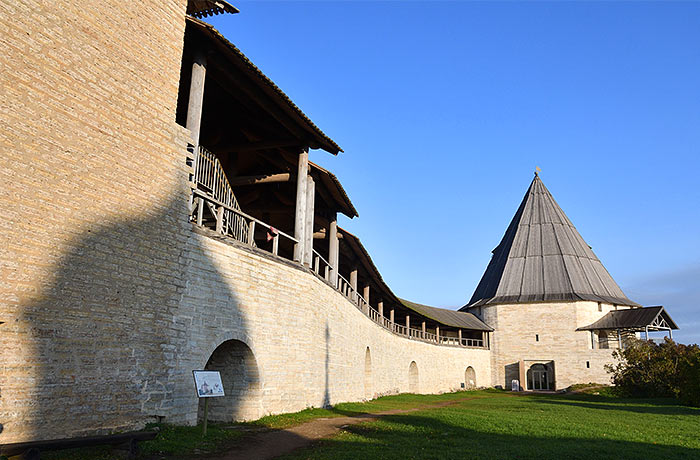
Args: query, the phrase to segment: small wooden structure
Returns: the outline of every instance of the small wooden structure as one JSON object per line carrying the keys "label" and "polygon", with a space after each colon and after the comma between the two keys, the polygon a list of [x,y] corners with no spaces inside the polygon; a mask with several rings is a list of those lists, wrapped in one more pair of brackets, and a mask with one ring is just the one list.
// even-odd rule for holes
{"label": "small wooden structure", "polygon": [[649,340],[649,331],[666,331],[672,339],[672,331],[679,328],[662,306],[646,307],[611,311],[601,318],[590,325],[578,328],[579,331],[591,331],[591,348],[615,348],[624,349],[627,338],[635,336],[643,331],[645,340]]}

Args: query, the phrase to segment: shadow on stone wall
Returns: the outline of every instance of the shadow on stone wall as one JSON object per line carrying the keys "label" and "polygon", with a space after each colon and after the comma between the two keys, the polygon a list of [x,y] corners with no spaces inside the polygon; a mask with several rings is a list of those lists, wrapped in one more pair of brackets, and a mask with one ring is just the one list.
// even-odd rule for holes
{"label": "shadow on stone wall", "polygon": [[325,370],[324,391],[324,395],[323,400],[322,407],[331,407],[330,399],[329,372],[330,359],[329,354],[329,350],[330,332],[328,322],[326,322],[325,331]]}
{"label": "shadow on stone wall", "polygon": [[[1,398],[14,405],[15,416],[0,420],[4,427],[0,443],[79,436],[143,427],[144,423],[160,419],[191,422],[196,419],[197,403],[191,370],[204,368],[212,351],[225,339],[228,331],[235,331],[238,337],[245,337],[246,324],[239,311],[236,295],[202,247],[202,237],[195,234],[188,223],[185,198],[177,191],[170,195],[178,197],[140,216],[109,223],[88,224],[55,265],[55,277],[45,280],[41,290],[27,302],[12,328],[2,332],[13,334],[22,346],[23,359],[14,367],[6,367],[2,372],[8,372]],[[237,401],[230,399],[228,410],[237,411]]]}

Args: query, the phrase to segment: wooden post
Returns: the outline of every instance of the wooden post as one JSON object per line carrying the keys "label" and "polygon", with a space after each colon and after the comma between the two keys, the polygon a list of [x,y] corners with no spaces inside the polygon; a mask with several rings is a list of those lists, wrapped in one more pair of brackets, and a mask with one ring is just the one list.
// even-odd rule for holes
{"label": "wooden post", "polygon": [[591,349],[595,349],[595,335],[594,331],[591,330],[590,332],[591,342]]}
{"label": "wooden post", "polygon": [[352,293],[351,298],[353,302],[357,302],[357,279],[358,271],[355,267],[350,273],[350,284],[352,289]]}
{"label": "wooden post", "polygon": [[198,197],[198,204],[197,221],[197,225],[201,226],[203,223],[202,218],[203,220],[204,202],[204,198],[200,197]]}
{"label": "wooden post", "polygon": [[224,208],[223,206],[219,206],[217,210],[217,216],[216,229],[217,233],[223,233],[223,220]]}
{"label": "wooden post", "polygon": [[370,287],[371,286],[367,285],[363,287],[363,297],[366,302],[366,313],[369,313],[370,303]]}
{"label": "wooden post", "polygon": [[384,305],[383,301],[379,301],[378,304],[378,312],[381,318],[382,317],[384,316]]}
{"label": "wooden post", "polygon": [[[460,329],[458,329],[458,333],[459,345],[462,346],[463,346],[463,341],[462,330]],[[483,339],[483,335],[482,333],[482,337]]]}
{"label": "wooden post", "polygon": [[248,244],[252,246],[253,244],[254,246],[254,239],[255,227],[256,221],[252,220],[249,222],[248,237]]}
{"label": "wooden post", "polygon": [[436,337],[437,343],[440,343],[440,330],[439,326],[436,326]]}
{"label": "wooden post", "polygon": [[620,329],[617,329],[618,341],[618,347],[621,351],[622,349],[622,338]]}
{"label": "wooden post", "polygon": [[272,251],[274,255],[278,255],[279,241],[279,234],[276,234],[273,239],[272,250]]}
{"label": "wooden post", "polygon": [[203,399],[205,400],[204,404],[204,414],[203,427],[202,436],[206,438],[208,419],[208,401],[211,398],[207,397]]}
{"label": "wooden post", "polygon": [[396,310],[392,309],[390,311],[390,320],[392,331],[396,330],[395,329],[394,327],[395,321],[395,311]]}
{"label": "wooden post", "polygon": [[332,285],[337,287],[338,277],[339,253],[339,244],[337,232],[337,213],[333,213],[330,219],[329,232],[328,231],[329,243],[329,261],[331,268],[330,280]]}
{"label": "wooden post", "polygon": [[305,258],[304,263],[311,268],[313,257],[313,234],[314,218],[315,190],[315,184],[313,178],[307,175],[306,207],[305,216],[305,239],[304,254]]}
{"label": "wooden post", "polygon": [[296,202],[294,236],[297,241],[294,246],[294,260],[301,263],[304,259],[305,218],[307,183],[306,178],[308,175],[308,151],[305,150],[299,154],[297,181]]}
{"label": "wooden post", "polygon": [[410,315],[407,314],[406,317],[405,325],[406,327],[406,333],[409,337],[410,335]]}
{"label": "wooden post", "polygon": [[195,150],[198,148],[200,132],[203,103],[203,99],[207,61],[204,52],[198,51],[194,56],[191,75],[191,81],[189,97],[186,124],[186,128],[190,130]]}
{"label": "wooden post", "polygon": [[424,320],[422,323],[422,338],[425,338],[426,334],[426,323]]}

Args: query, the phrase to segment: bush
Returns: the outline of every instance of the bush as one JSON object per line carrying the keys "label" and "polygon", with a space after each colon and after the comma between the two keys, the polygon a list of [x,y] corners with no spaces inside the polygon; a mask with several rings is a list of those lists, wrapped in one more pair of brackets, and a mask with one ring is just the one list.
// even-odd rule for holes
{"label": "bush", "polygon": [[696,345],[689,345],[678,344],[667,338],[663,343],[659,344],[649,341],[635,340],[623,350],[617,350],[613,352],[613,356],[618,362],[613,365],[607,365],[606,370],[611,373],[616,393],[623,396],[642,397],[672,397],[680,399],[684,404],[700,406],[700,347]]}

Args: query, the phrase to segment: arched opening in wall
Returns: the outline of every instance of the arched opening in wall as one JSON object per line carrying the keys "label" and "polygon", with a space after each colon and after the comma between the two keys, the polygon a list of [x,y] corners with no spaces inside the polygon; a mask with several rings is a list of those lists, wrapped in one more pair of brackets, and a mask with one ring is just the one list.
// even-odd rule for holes
{"label": "arched opening in wall", "polygon": [[411,361],[409,368],[409,391],[412,393],[419,393],[419,374],[418,367],[415,361]]}
{"label": "arched opening in wall", "polygon": [[465,371],[465,383],[466,389],[475,389],[476,387],[476,376],[475,371],[472,366],[468,366]]}
{"label": "arched opening in wall", "polygon": [[[256,360],[252,351],[245,343],[238,340],[228,340],[219,345],[214,351],[206,363],[205,370],[216,370],[220,372],[225,394],[224,397],[209,398],[209,413],[208,417],[209,421],[227,422],[258,419],[262,414],[260,379]],[[204,399],[200,398],[199,403],[198,420],[202,420],[204,412]]]}
{"label": "arched opening in wall", "polygon": [[370,348],[368,346],[365,353],[364,374],[364,399],[372,399],[372,368]]}
{"label": "arched opening in wall", "polygon": [[527,389],[536,391],[545,390],[551,390],[555,389],[554,380],[554,372],[553,365],[549,364],[538,363],[532,365],[527,371]]}

